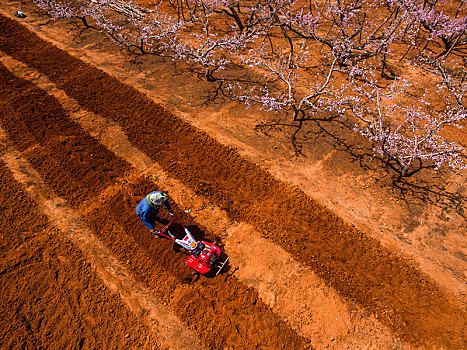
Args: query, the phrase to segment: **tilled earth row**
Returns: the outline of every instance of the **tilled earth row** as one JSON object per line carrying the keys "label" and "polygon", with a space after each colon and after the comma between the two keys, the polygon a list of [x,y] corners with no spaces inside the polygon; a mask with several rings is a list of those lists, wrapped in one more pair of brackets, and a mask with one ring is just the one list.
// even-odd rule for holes
{"label": "tilled earth row", "polygon": [[0,162],[0,189],[1,211],[0,222],[2,229],[0,240],[1,253],[0,266],[1,283],[0,316],[1,329],[0,334],[0,346],[5,349],[86,348],[137,348],[158,349],[158,340],[121,302],[118,297],[104,288],[80,251],[67,241],[58,238],[57,229],[51,226],[39,209],[37,203],[30,198],[23,187],[17,183],[8,169]]}
{"label": "tilled earth row", "polygon": [[[8,18],[0,17],[0,50],[45,74],[84,107],[117,123],[123,128],[132,143],[162,165],[168,173],[207,198],[214,204],[225,209],[233,219],[247,222],[263,232],[264,236],[286,249],[300,262],[310,267],[344,296],[375,314],[402,339],[411,343],[458,348],[463,346],[465,312],[452,304],[447,295],[407,262],[356,230],[306,196],[300,191],[274,179],[264,170],[240,157],[237,152],[221,145],[164,110],[138,91],[46,42]],[[196,329],[204,343],[214,348],[230,343],[247,349],[257,346],[276,347],[280,344],[287,344],[293,348],[302,348],[307,343],[281,321],[259,300],[255,291],[250,290],[233,278],[202,279],[195,283],[179,285],[192,277],[184,266],[185,254],[173,250],[168,241],[151,242],[134,213],[134,208],[141,196],[154,188],[154,182],[133,176],[130,165],[116,157],[72,122],[57,101],[32,85],[13,76],[2,66],[1,77],[2,124],[10,138],[57,194],[65,198],[95,232],[154,292],[167,300],[191,328]],[[222,240],[184,214],[182,219],[189,224],[199,237],[204,235],[211,241]]]}
{"label": "tilled earth row", "polygon": [[[154,184],[145,179],[128,180],[131,171],[128,164],[118,158],[82,130],[77,124],[70,120],[56,100],[31,84],[17,78],[1,66],[2,91],[10,97],[4,99],[2,123],[12,141],[56,193],[67,200],[71,207],[77,211],[98,237],[110,247],[122,261],[126,262],[139,278],[171,306],[188,325],[195,329],[208,348],[222,348],[224,344],[234,344],[242,348],[253,348],[260,344],[269,347],[275,347],[279,344],[290,344],[298,348],[305,347],[305,342],[292,331],[258,300],[255,292],[246,288],[235,279],[207,279],[180,289],[180,284],[189,280],[191,273],[184,265],[186,255],[178,251],[173,252],[171,242],[162,240],[154,244],[134,213],[134,207],[142,193],[153,189]],[[188,217],[182,217],[189,226],[193,221]],[[195,234],[200,235],[201,230],[190,227]]]}

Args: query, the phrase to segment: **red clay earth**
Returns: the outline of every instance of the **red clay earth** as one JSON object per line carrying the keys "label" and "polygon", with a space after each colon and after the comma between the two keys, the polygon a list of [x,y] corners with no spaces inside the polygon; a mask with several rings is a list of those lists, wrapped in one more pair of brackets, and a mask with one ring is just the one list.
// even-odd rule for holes
{"label": "red clay earth", "polygon": [[0,167],[0,196],[2,213],[0,220],[2,231],[0,241],[1,249],[0,272],[2,281],[0,291],[2,296],[0,300],[1,320],[0,344],[3,349],[45,349],[53,347],[58,348],[99,348],[100,344],[106,344],[106,348],[157,347],[157,339],[121,302],[118,297],[109,293],[97,279],[91,267],[76,248],[65,240],[61,240],[38,209],[37,204],[27,196],[25,191],[15,180],[8,169],[1,162]]}
{"label": "red clay earth", "polygon": [[[243,348],[253,348],[258,344],[269,346],[276,344],[288,344],[301,349],[305,343],[258,300],[255,292],[249,291],[234,279],[215,279],[203,281],[189,288],[184,296],[173,295],[172,290],[192,274],[184,266],[186,255],[172,251],[170,242],[161,240],[160,244],[153,244],[134,213],[134,203],[138,201],[140,194],[149,191],[154,185],[148,181],[144,180],[125,186],[125,174],[130,168],[83,131],[73,121],[69,120],[55,99],[45,94],[37,88],[13,76],[3,66],[0,70],[3,100],[9,105],[3,106],[2,123],[16,146],[57,193],[68,201],[73,208],[83,212],[83,217],[91,229],[120,256],[122,261],[129,261],[131,267],[148,286],[157,286],[157,295],[175,298],[171,302],[185,321],[203,335],[209,347],[218,348],[227,343],[236,344]],[[102,203],[94,204],[96,195],[113,184],[117,190],[106,198],[98,198]],[[232,327],[238,328],[240,332],[232,333]],[[205,310],[216,310],[220,313],[209,313]],[[216,331],[210,331],[215,325]],[[185,223],[190,223],[187,217]]]}
{"label": "red clay earth", "polygon": [[[208,198],[214,204],[225,209],[233,219],[250,223],[268,238],[288,251],[300,262],[308,266],[343,295],[376,315],[398,336],[415,346],[461,348],[465,346],[465,311],[453,303],[445,292],[410,264],[374,240],[346,224],[338,217],[312,200],[298,189],[276,180],[262,168],[242,158],[236,151],[222,145],[169,113],[138,91],[46,42],[16,22],[0,16],[0,50],[43,73],[84,107],[115,122],[122,127],[132,143],[159,163],[169,174]],[[145,179],[133,178],[130,166],[107,150],[72,122],[56,100],[32,85],[15,77],[2,67],[0,71],[1,123],[11,140],[58,195],[62,196],[85,221],[94,232],[154,293],[167,301],[186,324],[194,330],[207,348],[217,349],[229,344],[236,348],[304,348],[307,342],[280,320],[258,298],[255,292],[227,274],[215,279],[203,278],[191,283],[189,270],[183,268],[186,255],[172,249],[169,241],[151,242],[134,213],[134,208],[143,193],[153,189],[154,183]],[[221,239],[183,213],[183,221],[192,227],[195,233],[212,241]],[[169,296],[179,283],[187,283],[186,294]],[[14,336],[3,325],[2,340]],[[20,218],[16,215],[14,219],[2,222],[6,227]],[[109,325],[109,332],[116,326]],[[14,291],[4,290],[12,295]]]}

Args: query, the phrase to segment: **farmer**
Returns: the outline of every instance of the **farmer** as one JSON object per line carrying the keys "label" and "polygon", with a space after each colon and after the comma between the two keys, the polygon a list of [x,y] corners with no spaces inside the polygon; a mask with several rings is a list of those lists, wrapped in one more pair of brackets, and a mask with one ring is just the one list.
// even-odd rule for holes
{"label": "farmer", "polygon": [[15,13],[15,16],[19,18],[25,18],[26,16],[21,10],[17,10]]}
{"label": "farmer", "polygon": [[159,232],[155,228],[155,220],[159,221],[158,213],[162,205],[165,205],[169,211],[170,214],[173,215],[173,211],[170,203],[167,198],[167,194],[163,192],[159,191],[153,191],[140,201],[136,208],[136,213],[140,218],[142,222],[149,230],[152,235],[159,238]]}

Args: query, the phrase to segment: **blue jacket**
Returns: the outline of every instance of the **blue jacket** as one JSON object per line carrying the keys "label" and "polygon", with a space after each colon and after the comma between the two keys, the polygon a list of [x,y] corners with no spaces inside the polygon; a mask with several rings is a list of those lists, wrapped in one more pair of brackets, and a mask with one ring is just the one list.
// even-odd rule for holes
{"label": "blue jacket", "polygon": [[[150,230],[154,229],[155,224],[155,220],[159,211],[161,206],[155,207],[151,206],[148,201],[146,196],[139,203],[136,208],[136,213],[140,218],[143,224]],[[170,212],[172,209],[169,201],[165,199],[164,204]],[[154,191],[150,193],[150,194],[159,192],[158,191]]]}

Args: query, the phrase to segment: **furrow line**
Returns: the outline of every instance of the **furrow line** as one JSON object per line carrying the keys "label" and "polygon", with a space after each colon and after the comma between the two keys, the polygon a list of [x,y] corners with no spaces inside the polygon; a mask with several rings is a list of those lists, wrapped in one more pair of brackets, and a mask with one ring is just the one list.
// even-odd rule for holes
{"label": "furrow line", "polygon": [[163,349],[200,349],[197,339],[173,313],[153,296],[141,283],[137,282],[122,264],[118,260],[107,247],[101,243],[67,204],[63,199],[57,197],[24,157],[8,143],[4,129],[0,127],[0,144],[7,150],[1,159],[12,172],[16,180],[23,185],[28,193],[34,198],[41,209],[53,224],[73,243],[81,250],[95,268],[105,286],[114,293],[118,293],[124,303],[136,316],[141,317],[149,328],[158,335]]}
{"label": "furrow line", "polygon": [[[248,223],[232,221],[225,211],[209,203],[207,199],[199,195],[166,173],[159,164],[155,163],[144,153],[132,145],[120,127],[100,116],[83,109],[77,101],[70,97],[44,75],[7,55],[0,52],[0,62],[19,78],[28,80],[57,99],[73,120],[80,124],[86,131],[119,157],[130,163],[140,176],[154,178],[165,187],[179,206],[186,211],[198,222],[210,222],[217,235],[223,238],[226,252],[231,258],[230,263],[236,277],[249,286],[255,288],[264,302],[302,336],[308,338],[313,346],[319,347],[330,345],[338,347],[358,345],[364,333],[369,343],[376,348],[404,348],[403,344],[372,316],[368,315],[355,305],[351,306],[331,288],[327,286],[313,271],[297,262],[291,255],[275,244],[266,240]],[[82,206],[84,210],[91,211],[102,204],[94,200]],[[114,192],[109,188],[103,191]],[[293,300],[293,308],[289,306]]]}
{"label": "furrow line", "polygon": [[[114,154],[87,133],[69,116],[72,110],[79,116],[88,116],[87,112],[73,107],[67,112],[56,98],[29,82],[11,74],[4,65],[0,65],[2,117],[1,122],[4,126],[8,136],[55,193],[64,198],[81,222],[87,224],[97,238],[113,251],[119,261],[130,269],[131,273],[167,305],[192,329],[197,331],[199,338],[207,348],[222,349],[225,342],[240,348],[254,348],[260,345],[273,349],[280,349],[283,343],[296,348],[305,348],[308,343],[275,315],[266,305],[259,300],[256,292],[228,275],[213,279],[203,278],[197,283],[188,284],[186,279],[191,272],[185,265],[186,254],[172,250],[172,242],[166,240],[152,241],[135,214],[134,208],[142,193],[154,188],[154,183],[134,173],[128,163]],[[109,135],[106,130],[116,131],[105,123],[109,128],[99,133],[104,139]],[[194,220],[183,212],[184,222],[190,223]],[[55,91],[56,95],[63,100],[67,96]],[[51,85],[44,84],[43,88],[50,89]],[[134,156],[132,148],[128,156]],[[234,328],[240,332],[230,332]]]}

